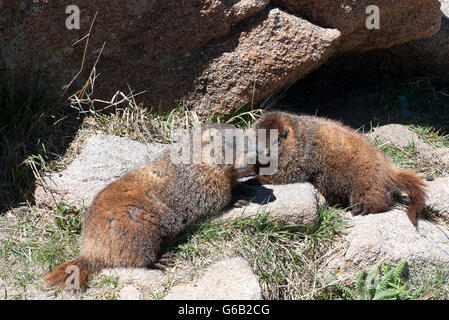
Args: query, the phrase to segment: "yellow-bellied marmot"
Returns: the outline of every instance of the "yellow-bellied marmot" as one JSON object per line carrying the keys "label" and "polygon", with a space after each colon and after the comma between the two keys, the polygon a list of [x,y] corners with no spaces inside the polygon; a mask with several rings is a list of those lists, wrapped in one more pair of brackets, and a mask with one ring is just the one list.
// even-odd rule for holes
{"label": "yellow-bellied marmot", "polygon": [[[64,286],[69,275],[65,272],[73,265],[79,270],[79,286],[85,288],[87,282],[93,274],[106,267],[145,267],[154,263],[162,245],[175,236],[198,218],[203,216],[216,214],[229,204],[231,197],[231,190],[240,176],[248,175],[253,170],[252,166],[216,163],[205,162],[201,157],[199,163],[174,164],[171,158],[171,151],[166,151],[153,162],[133,170],[107,186],[97,195],[85,217],[83,226],[81,252],[79,257],[55,267],[45,280],[51,284]],[[216,125],[203,131],[199,134],[191,134],[192,139],[199,138],[202,150],[211,143],[208,137],[213,130],[220,132],[222,126]],[[183,144],[192,145],[190,140]],[[188,152],[193,155],[193,148]],[[222,128],[230,129],[230,125]]]}
{"label": "yellow-bellied marmot", "polygon": [[303,116],[282,112],[267,112],[251,128],[258,129],[277,129],[279,134],[278,147],[278,171],[273,175],[262,176],[260,180],[278,184],[309,181],[322,193],[329,202],[344,205],[351,204],[353,214],[363,214],[385,212],[392,203],[391,194],[396,191],[405,191],[410,197],[410,204],[408,208],[408,215],[412,223],[416,225],[425,204],[425,181],[412,170],[402,170],[393,166],[378,147],[368,141],[362,134],[347,127],[338,122],[314,116]]}

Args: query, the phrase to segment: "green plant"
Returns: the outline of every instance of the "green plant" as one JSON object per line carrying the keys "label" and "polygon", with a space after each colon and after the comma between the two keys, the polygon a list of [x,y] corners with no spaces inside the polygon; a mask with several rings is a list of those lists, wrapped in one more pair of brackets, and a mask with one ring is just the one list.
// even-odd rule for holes
{"label": "green plant", "polygon": [[60,228],[71,233],[75,233],[77,234],[81,233],[82,226],[81,215],[82,210],[79,210],[72,206],[60,202],[55,210],[55,224]]}
{"label": "green plant", "polygon": [[206,119],[206,123],[221,123],[232,124],[239,128],[244,129],[248,129],[256,120],[262,116],[264,110],[260,108],[254,110],[249,103],[248,101],[237,108],[230,114],[221,110],[217,111],[211,116]]}
{"label": "green plant", "polygon": [[390,142],[384,142],[382,143],[376,139],[375,143],[385,154],[392,162],[400,167],[406,168],[410,167],[414,167],[418,166],[419,162],[418,155],[415,145],[412,143],[408,144],[406,147],[402,148],[397,147],[397,146]]}
{"label": "green plant", "polygon": [[225,122],[226,123],[232,124],[236,126],[237,127],[244,129],[248,129],[257,119],[261,117],[263,113],[263,109],[256,109],[245,111],[241,109],[245,106],[243,105],[235,110],[231,115]]}
{"label": "green plant", "polygon": [[402,260],[393,268],[390,263],[385,262],[372,268],[370,272],[363,270],[358,274],[354,289],[340,283],[338,283],[334,286],[341,292],[343,299],[350,300],[413,300],[417,298],[421,295],[422,291],[421,289],[413,290],[409,284],[405,273],[406,261]]}
{"label": "green plant", "polygon": [[449,147],[449,134],[447,134],[440,129],[437,129],[432,126],[414,125],[414,124],[408,126],[410,130],[414,131],[416,133],[425,141],[433,146],[438,147]]}

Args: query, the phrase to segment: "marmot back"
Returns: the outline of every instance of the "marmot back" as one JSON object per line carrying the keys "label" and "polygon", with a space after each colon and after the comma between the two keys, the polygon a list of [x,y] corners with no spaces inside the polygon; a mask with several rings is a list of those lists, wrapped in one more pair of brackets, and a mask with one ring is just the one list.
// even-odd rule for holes
{"label": "marmot back", "polygon": [[[201,216],[216,214],[228,205],[231,199],[231,189],[236,183],[238,178],[250,174],[253,167],[238,167],[233,164],[212,163],[206,162],[201,158],[199,163],[173,163],[171,150],[167,150],[153,162],[135,169],[108,185],[97,195],[85,217],[83,226],[81,252],[79,257],[56,267],[45,279],[51,284],[64,286],[69,275],[65,272],[70,267],[78,267],[80,287],[85,288],[87,282],[93,274],[106,267],[147,267],[156,261],[161,245],[174,237]],[[201,149],[209,146],[209,140],[204,138],[212,132],[217,133],[221,127],[216,126],[205,130],[200,134],[189,135],[193,139],[200,139]],[[182,146],[190,145],[191,141],[187,140]],[[193,155],[193,149],[189,149],[189,155]]]}
{"label": "marmot back", "polygon": [[404,170],[393,167],[380,149],[365,138],[362,134],[347,127],[338,122],[320,117],[295,115],[283,112],[267,112],[252,127],[256,129],[277,129],[279,133],[278,164],[278,170],[274,175],[261,177],[263,180],[275,183],[311,182],[325,197],[329,202],[344,205],[351,205],[353,214],[361,214],[376,213],[386,211],[392,203],[392,191],[405,191],[410,197],[410,205],[408,209],[408,215],[411,221],[415,225],[420,216],[425,204],[424,180],[411,170]]}

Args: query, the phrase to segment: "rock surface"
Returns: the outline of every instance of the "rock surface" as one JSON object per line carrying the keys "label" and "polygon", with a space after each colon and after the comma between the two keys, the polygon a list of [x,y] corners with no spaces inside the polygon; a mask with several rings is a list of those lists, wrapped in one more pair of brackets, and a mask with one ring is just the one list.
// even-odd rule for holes
{"label": "rock surface", "polygon": [[118,268],[114,269],[104,269],[98,276],[117,277],[119,280],[119,284],[123,284],[125,286],[130,286],[142,289],[155,289],[162,284],[165,279],[162,271],[156,269],[138,268]]}
{"label": "rock surface", "polygon": [[216,221],[225,221],[243,217],[255,215],[260,213],[269,212],[269,217],[275,217],[281,219],[287,223],[304,226],[299,228],[302,231],[312,231],[317,227],[319,219],[319,207],[318,202],[320,197],[322,197],[310,183],[294,183],[296,184],[276,185],[248,186],[251,195],[245,198],[250,201],[249,205],[239,208],[232,208],[228,209],[221,215],[216,218]]}
{"label": "rock surface", "polygon": [[120,295],[118,300],[140,300],[140,290],[135,287],[131,285],[130,285],[123,287],[120,291]]}
{"label": "rock surface", "polygon": [[[406,0],[400,1],[390,0],[386,1],[356,0],[351,1],[339,0],[308,0],[304,1],[290,0],[274,0],[275,3],[321,26],[338,29],[343,34],[338,51],[343,52],[351,50],[365,50],[386,48],[412,40],[431,36],[439,30],[441,17],[439,10],[440,4],[435,1],[426,1]],[[380,26],[379,30],[369,30],[366,26],[367,15],[366,10],[369,5],[375,5],[379,8]]]}
{"label": "rock surface", "polygon": [[438,148],[427,143],[414,132],[408,129],[406,126],[398,124],[390,124],[375,128],[374,128],[372,133],[367,134],[367,137],[372,141],[378,139],[381,141],[388,141],[401,148],[407,147],[410,143],[414,144],[415,148],[420,155],[430,161],[435,163],[439,163],[449,165],[449,148],[443,147],[438,147]]}
{"label": "rock surface", "polygon": [[352,217],[348,213],[349,225],[345,239],[345,248],[329,258],[327,262],[327,268],[331,274],[344,278],[353,278],[362,268],[369,269],[376,264],[385,261],[396,263],[403,259],[407,261],[411,276],[418,276],[437,267],[449,265],[449,231],[429,221],[421,220],[417,230],[410,222],[405,211],[401,210],[394,210],[383,213]]}
{"label": "rock surface", "polygon": [[[75,86],[85,82],[94,65],[98,77],[95,83],[95,98],[109,100],[117,90],[128,93],[128,85],[136,92],[146,91],[135,100],[153,108],[172,109],[178,101],[202,115],[220,112],[229,113],[251,99],[258,100],[265,98],[294,82],[322,64],[331,56],[349,50],[363,50],[388,47],[412,40],[430,36],[438,31],[441,18],[438,0],[371,1],[361,0],[348,1],[338,0],[303,1],[283,0],[177,0],[157,1],[153,0],[109,1],[96,0],[77,4],[80,10],[80,29],[66,29],[66,12],[67,2],[62,0],[48,1],[3,0],[0,4],[0,69],[17,87],[25,87],[44,61],[47,68],[42,75],[44,88],[58,89],[67,84],[81,71]],[[365,10],[368,5],[379,5],[381,12],[381,30],[367,30],[365,23],[367,15]],[[85,57],[86,36],[89,31],[93,24]]]}
{"label": "rock surface", "polygon": [[44,177],[42,181],[37,182],[37,187],[35,193],[36,204],[49,206],[51,207],[60,202],[75,206],[89,206],[97,193],[108,184],[122,175],[129,170],[134,168],[140,164],[150,160],[167,148],[167,145],[159,144],[155,143],[146,145],[129,139],[114,136],[98,135],[87,138],[84,142],[81,153],[72,162],[65,170],[57,173],[52,173]]}
{"label": "rock surface", "polygon": [[[177,72],[188,78],[188,74],[199,74],[193,81],[191,88],[187,88],[184,101],[189,105],[195,105],[195,110],[201,114],[205,112],[219,112],[219,110],[232,110],[251,100],[258,101],[283,88],[315,69],[327,60],[329,56],[333,54],[341,33],[334,29],[325,29],[314,25],[309,22],[278,9],[273,9],[261,15],[253,18],[239,26],[236,33],[227,38],[222,42],[214,42],[210,44],[201,52],[188,57],[189,61],[182,62],[183,69]],[[173,90],[179,85],[170,73],[164,73],[164,83],[171,83]],[[215,57],[211,61],[209,57]]]}
{"label": "rock surface", "polygon": [[400,57],[401,61],[405,64],[407,68],[420,68],[447,81],[449,78],[447,70],[449,69],[449,59],[447,58],[449,55],[449,0],[440,0],[441,4],[441,9],[443,16],[440,29],[436,34],[431,37],[412,41],[403,45],[392,48],[389,52],[397,57]]}
{"label": "rock surface", "polygon": [[[349,51],[332,57],[325,65],[325,69],[322,74],[339,74],[343,73],[350,74],[355,74],[359,76],[370,76],[382,73],[387,73],[402,76],[413,71],[418,76],[427,76],[448,82],[449,80],[449,59],[446,58],[449,56],[449,0],[440,0],[442,17],[440,30],[432,36],[396,45],[390,48],[380,49],[375,49],[371,51]],[[344,32],[342,32],[342,40],[344,40]]]}
{"label": "rock surface", "polygon": [[165,296],[164,300],[254,300],[258,300],[262,299],[261,289],[257,279],[249,265],[243,258],[233,258],[221,261],[214,264],[207,269],[204,274],[197,279],[185,284],[178,285],[172,288],[169,293]]}
{"label": "rock surface", "polygon": [[429,183],[429,187],[427,188],[428,198],[426,202],[426,208],[430,211],[444,218],[449,220],[449,177],[440,177],[442,178],[437,178],[433,181]]}

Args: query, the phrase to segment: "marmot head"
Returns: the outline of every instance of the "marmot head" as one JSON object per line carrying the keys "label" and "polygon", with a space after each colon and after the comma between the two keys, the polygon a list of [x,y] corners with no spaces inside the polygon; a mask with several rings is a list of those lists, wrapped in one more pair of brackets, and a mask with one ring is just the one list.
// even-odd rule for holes
{"label": "marmot head", "polygon": [[[294,154],[297,137],[296,136],[296,126],[293,122],[294,118],[290,114],[282,112],[267,112],[251,127],[256,130],[256,133],[258,139],[257,143],[258,147],[258,152],[256,168],[256,172],[265,175],[260,169],[272,166],[274,161],[276,162],[276,166],[283,164],[278,161],[284,161],[289,159]],[[269,158],[269,162],[267,163],[267,158]]]}
{"label": "marmot head", "polygon": [[256,148],[255,144],[248,143],[248,139],[243,131],[230,124],[216,124],[207,125],[199,134],[192,136],[201,139],[201,144],[202,162],[225,167],[228,169],[232,169],[237,177],[247,176],[255,174],[255,164],[251,161],[257,157]]}

